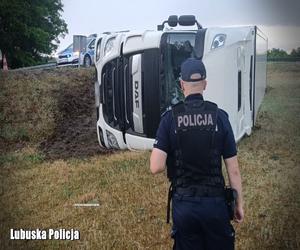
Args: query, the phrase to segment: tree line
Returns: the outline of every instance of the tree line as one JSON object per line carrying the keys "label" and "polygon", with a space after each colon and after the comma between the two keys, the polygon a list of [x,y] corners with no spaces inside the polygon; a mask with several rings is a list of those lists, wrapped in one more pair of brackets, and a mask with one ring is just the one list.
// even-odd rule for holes
{"label": "tree line", "polygon": [[268,61],[300,61],[300,47],[296,48],[298,49],[294,49],[289,53],[282,49],[277,48],[273,48],[273,49],[267,51],[267,57]]}
{"label": "tree line", "polygon": [[[50,54],[57,49],[59,42],[59,38],[64,36],[68,32],[66,22],[62,19],[63,5],[61,0],[0,0],[0,51],[6,58],[10,68],[16,68],[35,65],[46,62]],[[289,53],[281,49],[274,48],[270,50],[268,50],[267,55],[269,61],[275,60],[300,61],[300,46],[296,49],[294,49]]]}
{"label": "tree line", "polygon": [[44,62],[45,60],[51,53],[57,49],[59,42],[59,38],[64,36],[68,31],[66,22],[62,19],[63,5],[61,0],[0,0],[0,50],[2,51],[2,55],[5,55],[10,68],[16,68],[35,65]]}

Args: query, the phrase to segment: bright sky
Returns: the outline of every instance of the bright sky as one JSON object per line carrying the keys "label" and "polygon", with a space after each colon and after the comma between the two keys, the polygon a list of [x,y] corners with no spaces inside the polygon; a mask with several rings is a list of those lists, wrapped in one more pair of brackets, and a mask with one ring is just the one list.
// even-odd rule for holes
{"label": "bright sky", "polygon": [[62,16],[65,20],[68,26],[69,34],[59,40],[61,41],[58,51],[62,50],[72,43],[73,35],[88,35],[94,33],[99,34],[106,31],[131,30],[144,30],[148,29],[155,30],[157,25],[168,18],[169,15],[181,15],[190,14],[195,15],[198,21],[203,27],[247,25],[256,25],[265,33],[269,40],[269,49],[274,48],[281,48],[289,51],[294,48],[300,47],[300,0],[201,0],[138,0],[118,1],[112,0],[108,1],[94,0],[62,0],[64,7],[64,12]]}

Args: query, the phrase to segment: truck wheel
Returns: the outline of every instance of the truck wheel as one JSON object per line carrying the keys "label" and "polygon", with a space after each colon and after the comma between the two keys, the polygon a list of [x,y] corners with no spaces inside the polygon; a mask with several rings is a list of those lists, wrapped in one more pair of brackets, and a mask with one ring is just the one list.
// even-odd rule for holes
{"label": "truck wheel", "polygon": [[91,60],[90,55],[89,57],[88,55],[84,57],[84,64],[83,62],[84,66],[85,67],[90,67],[91,65]]}

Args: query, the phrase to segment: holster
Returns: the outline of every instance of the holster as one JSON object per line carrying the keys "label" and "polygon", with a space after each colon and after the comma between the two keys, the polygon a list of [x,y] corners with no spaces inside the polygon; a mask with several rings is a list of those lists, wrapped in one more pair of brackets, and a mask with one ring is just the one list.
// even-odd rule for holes
{"label": "holster", "polygon": [[236,190],[232,188],[228,187],[226,187],[225,190],[225,198],[228,209],[230,220],[233,220],[234,216],[234,215],[236,204],[238,194]]}

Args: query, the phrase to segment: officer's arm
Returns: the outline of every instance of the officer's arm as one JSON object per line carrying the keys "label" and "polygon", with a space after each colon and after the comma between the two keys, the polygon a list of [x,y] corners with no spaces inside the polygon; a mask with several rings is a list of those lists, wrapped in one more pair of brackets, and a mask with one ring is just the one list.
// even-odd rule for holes
{"label": "officer's arm", "polygon": [[150,159],[150,169],[153,174],[156,174],[161,172],[164,171],[166,165],[167,153],[162,150],[161,150],[157,148],[153,148]]}
{"label": "officer's arm", "polygon": [[224,160],[226,167],[230,184],[231,187],[237,190],[238,194],[237,205],[238,206],[242,207],[243,205],[242,190],[241,177],[236,154],[235,156],[228,158]]}

